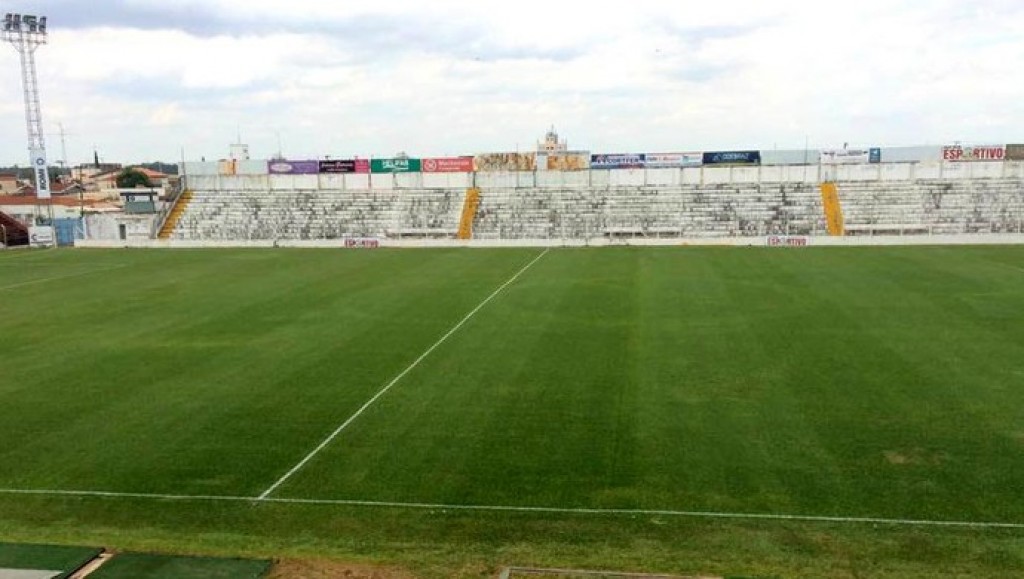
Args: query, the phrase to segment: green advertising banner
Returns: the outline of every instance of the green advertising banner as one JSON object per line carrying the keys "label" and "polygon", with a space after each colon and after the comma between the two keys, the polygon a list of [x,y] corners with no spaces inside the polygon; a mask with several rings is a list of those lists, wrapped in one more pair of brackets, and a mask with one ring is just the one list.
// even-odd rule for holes
{"label": "green advertising banner", "polygon": [[391,159],[371,159],[371,173],[396,173],[421,172],[421,160],[409,158],[395,158]]}

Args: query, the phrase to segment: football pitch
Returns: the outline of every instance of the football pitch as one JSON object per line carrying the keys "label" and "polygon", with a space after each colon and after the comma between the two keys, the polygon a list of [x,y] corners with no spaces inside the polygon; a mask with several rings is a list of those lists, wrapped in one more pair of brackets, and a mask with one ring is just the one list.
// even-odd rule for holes
{"label": "football pitch", "polygon": [[460,555],[423,555],[433,567],[524,563],[627,567],[650,571],[843,575],[855,567],[871,576],[925,576],[939,568],[996,576],[1024,572],[1024,247],[812,248],[620,248],[377,250],[71,250],[0,253],[0,540],[104,541],[199,553],[349,555],[388,561],[401,548]]}

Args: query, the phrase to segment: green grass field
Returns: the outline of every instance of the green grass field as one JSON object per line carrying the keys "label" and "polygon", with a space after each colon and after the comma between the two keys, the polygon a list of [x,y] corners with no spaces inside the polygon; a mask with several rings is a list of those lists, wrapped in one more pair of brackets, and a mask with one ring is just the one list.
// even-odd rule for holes
{"label": "green grass field", "polygon": [[[663,572],[855,577],[1004,576],[1024,574],[1024,248],[672,248],[452,250],[292,250],[56,251],[0,255],[0,540],[82,543],[198,554],[349,558],[401,565],[425,576],[478,576],[504,564],[630,569]],[[905,520],[1008,524],[1003,528],[909,525]],[[890,519],[894,522],[820,521],[816,517]],[[541,508],[550,510],[463,510],[459,507]],[[809,519],[756,519],[742,515],[790,515]],[[319,450],[321,444],[361,408],[362,412]]]}

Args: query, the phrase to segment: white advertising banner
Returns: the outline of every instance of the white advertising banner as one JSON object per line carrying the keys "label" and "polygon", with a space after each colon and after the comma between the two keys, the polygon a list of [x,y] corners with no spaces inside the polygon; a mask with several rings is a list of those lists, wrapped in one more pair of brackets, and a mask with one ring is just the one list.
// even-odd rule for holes
{"label": "white advertising banner", "polygon": [[688,153],[648,153],[644,155],[645,166],[649,168],[693,167],[698,167],[702,165],[703,159],[703,152],[690,152]]}
{"label": "white advertising banner", "polygon": [[805,247],[810,245],[810,237],[806,236],[795,236],[774,235],[766,237],[766,245],[769,247]]}
{"label": "white advertising banner", "polygon": [[32,149],[30,154],[38,199],[47,199],[51,198],[49,177],[47,164],[45,150],[41,149]]}
{"label": "white advertising banner", "polygon": [[820,164],[865,164],[869,163],[871,158],[870,149],[823,149],[820,154]]}
{"label": "white advertising banner", "polygon": [[960,145],[943,147],[943,160],[948,161],[1001,161],[1005,159],[1006,155],[1006,148],[1000,145],[984,146],[964,147]]}
{"label": "white advertising banner", "polygon": [[29,236],[30,246],[35,247],[48,247],[53,246],[55,241],[54,234],[54,228],[50,226],[31,226],[29,229]]}

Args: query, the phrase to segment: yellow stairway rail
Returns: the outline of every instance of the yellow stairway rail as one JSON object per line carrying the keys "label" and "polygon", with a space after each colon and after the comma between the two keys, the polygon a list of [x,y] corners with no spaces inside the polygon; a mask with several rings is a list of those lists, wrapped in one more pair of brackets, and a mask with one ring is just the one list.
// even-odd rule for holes
{"label": "yellow stairway rail", "polygon": [[168,239],[171,235],[176,227],[178,222],[192,198],[193,194],[191,190],[185,190],[178,198],[171,210],[168,214],[158,234],[158,239]]}
{"label": "yellow stairway rail", "polygon": [[840,203],[837,185],[833,182],[826,182],[821,184],[821,193],[828,232],[830,236],[841,236],[845,235],[845,229],[843,211]]}
{"label": "yellow stairway rail", "polygon": [[465,199],[460,222],[457,238],[461,240],[467,240],[472,239],[473,231],[473,224],[478,207],[480,203],[480,188],[473,187],[468,189]]}

